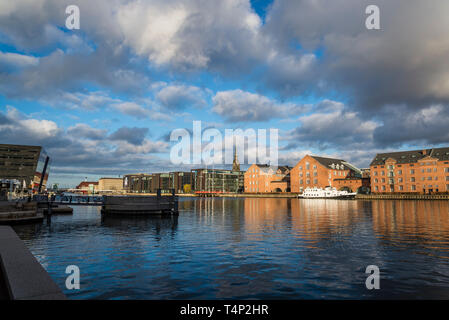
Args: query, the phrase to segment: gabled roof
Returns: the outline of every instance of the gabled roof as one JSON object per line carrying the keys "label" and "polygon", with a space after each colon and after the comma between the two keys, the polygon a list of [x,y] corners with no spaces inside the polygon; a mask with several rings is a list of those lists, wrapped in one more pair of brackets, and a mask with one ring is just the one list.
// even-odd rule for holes
{"label": "gabled roof", "polygon": [[326,167],[330,169],[334,169],[332,168],[332,164],[342,166],[346,170],[351,170],[353,169],[349,166],[347,164],[344,160],[340,159],[330,158],[315,156],[310,156],[313,158],[321,164]]}
{"label": "gabled roof", "polygon": [[405,163],[416,163],[417,161],[429,156],[437,159],[441,161],[449,160],[449,147],[444,148],[439,148],[418,150],[406,151],[386,153],[380,153],[375,156],[370,165],[370,166],[377,165],[383,165],[387,159],[391,158],[395,160],[398,164]]}
{"label": "gabled roof", "polygon": [[[270,169],[270,168],[274,168],[267,164],[253,164],[259,167],[261,172],[268,173]],[[276,172],[279,168],[284,175],[287,170],[289,171],[293,168],[289,166],[278,166],[276,170],[273,170],[273,173],[277,173]]]}

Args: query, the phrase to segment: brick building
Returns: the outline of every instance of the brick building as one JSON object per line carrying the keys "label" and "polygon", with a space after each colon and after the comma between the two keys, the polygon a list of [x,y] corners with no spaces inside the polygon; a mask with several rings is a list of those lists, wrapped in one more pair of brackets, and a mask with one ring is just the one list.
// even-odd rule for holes
{"label": "brick building", "polygon": [[291,190],[293,192],[303,192],[304,189],[308,187],[313,187],[324,188],[328,186],[334,187],[340,190],[343,189],[348,189],[356,193],[362,187],[368,188],[370,184],[367,177],[362,178],[362,171],[353,165],[343,160],[339,159],[330,158],[307,155],[303,159],[302,158],[290,172]]}
{"label": "brick building", "polygon": [[76,189],[80,191],[85,194],[88,194],[96,192],[98,189],[98,182],[94,181],[82,181],[77,187],[76,185]]}
{"label": "brick building", "polygon": [[371,183],[371,191],[374,193],[391,193],[395,192],[402,193],[418,193],[423,194],[449,192],[449,148],[436,148],[430,149],[377,154],[370,165]]}
{"label": "brick building", "polygon": [[286,166],[281,166],[273,168],[266,164],[252,164],[244,174],[244,192],[251,193],[255,192],[258,193],[283,192],[290,192],[290,170],[293,168]]}

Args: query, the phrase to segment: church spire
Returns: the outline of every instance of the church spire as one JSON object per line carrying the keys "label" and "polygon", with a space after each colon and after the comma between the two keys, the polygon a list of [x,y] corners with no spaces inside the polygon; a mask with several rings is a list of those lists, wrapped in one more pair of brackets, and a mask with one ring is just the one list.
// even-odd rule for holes
{"label": "church spire", "polygon": [[232,171],[240,171],[240,166],[237,156],[237,151],[235,143],[234,145],[234,155]]}

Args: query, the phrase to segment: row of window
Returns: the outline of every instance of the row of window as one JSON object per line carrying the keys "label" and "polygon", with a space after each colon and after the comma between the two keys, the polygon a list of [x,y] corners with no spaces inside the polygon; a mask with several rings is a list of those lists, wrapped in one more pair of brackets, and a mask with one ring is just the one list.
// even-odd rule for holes
{"label": "row of window", "polygon": [[[313,184],[318,184],[318,180],[316,179],[314,179],[313,182]],[[310,179],[307,179],[306,182],[306,184],[310,184]],[[304,184],[304,182],[301,178],[300,183],[300,184]]]}
{"label": "row of window", "polygon": [[[423,162],[419,163],[420,166],[424,166],[437,165],[437,161],[433,161],[431,162]],[[395,165],[388,165],[387,164],[387,168],[391,170],[394,169]],[[413,167],[415,165],[413,164],[407,164],[411,167]],[[443,163],[445,164],[449,164],[449,162],[447,161]],[[379,167],[377,166],[372,167],[375,169],[376,169]],[[396,165],[398,167],[402,167],[402,165],[398,164],[400,165]],[[380,168],[384,168],[385,166],[381,165]],[[449,153],[445,153],[448,154],[449,154]]]}
{"label": "row of window", "polygon": [[[433,170],[430,168],[426,168],[428,169],[421,169],[421,173],[426,173],[424,172],[431,173],[432,171],[434,172],[438,172],[438,168],[433,168]],[[381,177],[386,175],[385,171],[377,171],[373,171],[373,176],[378,176],[378,172],[380,172]],[[403,170],[399,170],[395,173],[398,175],[402,175],[403,174]],[[415,174],[415,169],[410,169],[410,174]],[[444,168],[444,172],[447,173],[449,173],[449,168]],[[390,175],[393,173],[391,172],[388,174]]]}
{"label": "row of window", "polygon": [[[430,176],[426,177],[421,177],[420,181],[433,181],[431,180],[437,181],[438,179],[438,177],[437,176],[433,177]],[[416,178],[414,177],[410,177],[410,182],[415,182],[416,180]],[[401,177],[399,178],[398,179],[398,183],[401,183],[405,180]],[[385,183],[386,182],[386,178],[382,178],[380,179],[381,183]],[[379,179],[378,178],[374,178],[374,183],[379,183]],[[389,179],[389,183],[392,184],[394,183],[394,179]],[[449,181],[449,176],[446,176],[444,180]]]}
{"label": "row of window", "polygon": [[[426,185],[428,186],[423,186],[423,190],[435,189],[435,191],[438,191],[439,189],[439,185]],[[386,191],[386,186],[380,186],[382,187],[376,186],[375,186],[374,190],[377,191]],[[416,191],[417,189],[416,185],[411,185],[410,187],[410,191]],[[405,190],[403,185],[399,185],[398,188],[399,191],[403,191]],[[449,191],[449,184],[446,184],[446,191]],[[394,192],[394,188],[392,187],[390,187],[390,192]]]}

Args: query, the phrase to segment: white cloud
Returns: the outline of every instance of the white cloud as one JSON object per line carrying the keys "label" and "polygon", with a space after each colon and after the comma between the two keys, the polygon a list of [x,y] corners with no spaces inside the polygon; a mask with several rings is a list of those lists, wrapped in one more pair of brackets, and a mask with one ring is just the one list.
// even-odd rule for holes
{"label": "white cloud", "polygon": [[238,89],[234,90],[217,92],[212,100],[214,105],[212,111],[222,116],[228,121],[266,121],[277,118],[285,118],[300,114],[306,110],[305,106],[298,105],[291,103],[279,103],[264,96],[257,94],[244,91]]}
{"label": "white cloud", "polygon": [[30,66],[34,66],[38,64],[39,62],[39,58],[32,56],[15,53],[7,52],[1,52],[0,50],[0,66],[3,65],[17,67],[22,68]]}

